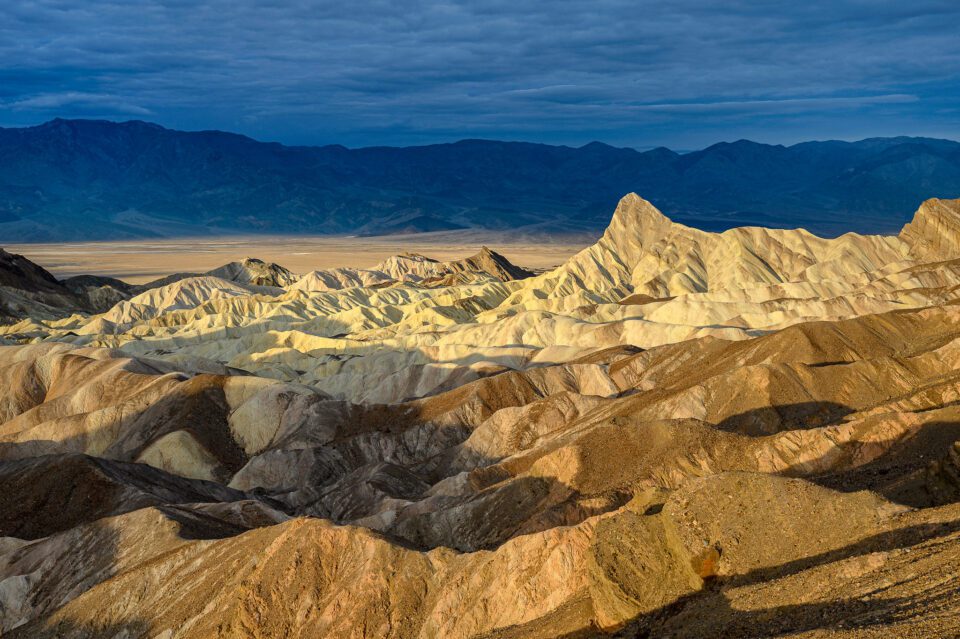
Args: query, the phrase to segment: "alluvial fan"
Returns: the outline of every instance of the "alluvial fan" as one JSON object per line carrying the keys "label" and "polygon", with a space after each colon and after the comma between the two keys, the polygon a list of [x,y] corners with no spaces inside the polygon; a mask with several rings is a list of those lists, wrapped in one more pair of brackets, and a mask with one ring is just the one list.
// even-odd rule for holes
{"label": "alluvial fan", "polygon": [[62,283],[22,258],[0,253],[0,340],[0,546],[0,634],[5,637],[651,637],[960,637],[960,277],[960,200],[927,200],[899,236],[846,235],[827,240],[803,231],[740,227],[716,235],[674,223],[637,195],[623,197],[603,238],[554,270],[536,275],[489,249],[453,263],[405,253],[368,269],[335,269],[296,276],[282,267],[249,259],[203,274],[182,274],[138,288],[94,278]]}

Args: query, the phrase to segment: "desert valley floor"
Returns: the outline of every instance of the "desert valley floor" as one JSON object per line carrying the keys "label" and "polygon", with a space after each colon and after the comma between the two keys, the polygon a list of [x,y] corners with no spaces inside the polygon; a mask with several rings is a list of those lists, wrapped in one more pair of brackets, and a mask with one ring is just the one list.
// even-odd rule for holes
{"label": "desert valley floor", "polygon": [[530,268],[543,269],[557,266],[598,238],[585,235],[567,236],[531,235],[505,232],[465,230],[454,232],[440,232],[378,237],[341,236],[327,237],[258,236],[206,237],[146,240],[9,245],[3,247],[9,252],[20,254],[39,264],[60,279],[89,273],[116,278],[132,284],[143,284],[171,274],[175,271],[199,273],[208,271],[245,256],[253,256],[264,261],[279,263],[295,273],[342,267],[364,268],[400,253],[420,253],[443,262],[470,257],[481,245],[490,245],[514,263]]}
{"label": "desert valley floor", "polygon": [[124,266],[122,258],[54,264],[50,247],[0,252],[0,636],[14,638],[395,637],[399,638],[710,637],[955,637],[960,627],[960,200],[927,200],[898,235],[819,238],[805,231],[740,228],[716,234],[679,225],[632,193],[621,200],[603,237],[578,253],[562,242],[536,255],[507,245],[466,251],[460,243],[426,257],[399,243],[395,256],[373,249],[335,264],[285,260],[286,247],[253,260]]}

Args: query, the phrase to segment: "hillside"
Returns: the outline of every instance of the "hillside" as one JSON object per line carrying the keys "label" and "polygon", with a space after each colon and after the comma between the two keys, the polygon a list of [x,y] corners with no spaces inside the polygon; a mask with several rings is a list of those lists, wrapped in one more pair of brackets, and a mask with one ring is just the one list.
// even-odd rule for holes
{"label": "hillside", "polygon": [[550,233],[602,230],[611,207],[623,192],[638,191],[679,221],[712,231],[753,224],[785,228],[803,227],[820,234],[835,235],[845,231],[892,232],[907,221],[918,200],[960,196],[960,143],[924,138],[869,139],[858,142],[810,142],[787,147],[737,141],[682,155],[663,148],[643,152],[593,143],[578,148],[511,142],[466,140],[451,144],[401,148],[288,147],[221,132],[180,132],[143,122],[56,120],[32,128],[0,129],[0,238],[7,242],[197,235],[211,233],[385,234],[469,228],[520,229]]}
{"label": "hillside", "polygon": [[[487,248],[472,258],[446,263],[407,253],[366,270],[317,271],[298,279],[278,265],[246,259],[205,275],[174,278],[93,316],[31,317],[0,329],[0,478],[0,633],[15,638],[391,637],[395,638],[718,637],[942,637],[960,635],[960,316],[960,200],[927,200],[898,235],[819,237],[808,232],[749,227],[714,233],[676,223],[635,193],[622,198],[600,240],[552,271],[529,274]],[[25,286],[45,276],[18,260]]]}

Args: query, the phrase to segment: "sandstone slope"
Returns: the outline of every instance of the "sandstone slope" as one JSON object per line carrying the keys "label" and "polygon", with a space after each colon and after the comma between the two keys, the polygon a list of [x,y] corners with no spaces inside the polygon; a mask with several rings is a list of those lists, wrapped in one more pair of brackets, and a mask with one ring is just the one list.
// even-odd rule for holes
{"label": "sandstone slope", "polygon": [[635,195],[624,197],[603,239],[553,271],[518,280],[493,274],[481,262],[439,276],[437,262],[406,256],[381,267],[390,281],[328,290],[266,287],[209,276],[179,280],[122,302],[100,316],[23,322],[4,333],[21,344],[0,346],[0,535],[0,632],[13,637],[763,637],[932,637],[960,635],[960,380],[960,264],[955,264],[960,201],[929,201],[897,237],[847,235],[830,241],[802,232],[747,228],[712,234],[675,224]]}

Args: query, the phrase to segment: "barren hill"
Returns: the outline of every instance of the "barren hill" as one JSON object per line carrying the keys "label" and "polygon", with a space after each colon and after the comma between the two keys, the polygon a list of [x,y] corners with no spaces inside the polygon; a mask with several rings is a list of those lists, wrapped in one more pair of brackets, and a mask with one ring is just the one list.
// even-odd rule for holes
{"label": "barren hill", "polygon": [[633,193],[621,200],[602,239],[551,272],[519,273],[490,250],[455,266],[408,254],[362,272],[319,272],[281,288],[206,276],[180,279],[121,302],[105,313],[60,319],[34,317],[0,329],[11,345],[0,347],[0,526],[0,630],[12,637],[780,637],[935,637],[960,635],[960,329],[960,201],[930,200],[898,236],[843,235],[837,238],[755,227],[712,233],[675,223]]}

